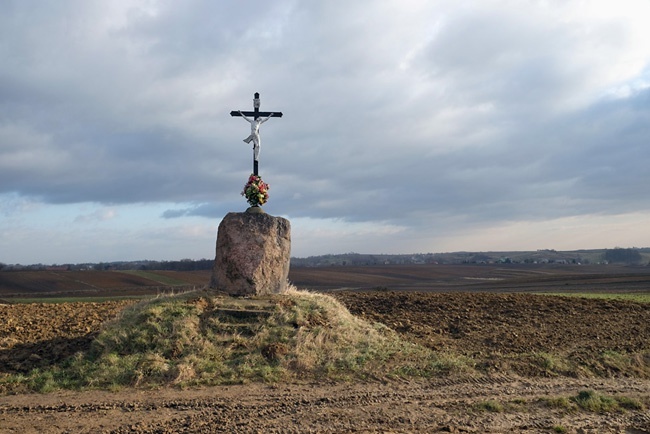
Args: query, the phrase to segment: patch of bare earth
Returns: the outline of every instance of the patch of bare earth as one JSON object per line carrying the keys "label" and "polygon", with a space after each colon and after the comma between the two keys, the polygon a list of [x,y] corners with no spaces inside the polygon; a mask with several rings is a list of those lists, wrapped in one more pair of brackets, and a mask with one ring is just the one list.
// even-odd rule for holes
{"label": "patch of bare earth", "polygon": [[[535,359],[545,355],[552,355],[573,365],[565,368],[579,374],[582,368],[600,376],[616,375],[615,366],[606,366],[599,362],[605,352],[618,355],[633,354],[650,357],[650,305],[618,300],[498,293],[437,293],[368,291],[364,292],[342,292],[333,294],[354,314],[369,320],[383,323],[397,331],[409,340],[439,351],[447,351],[468,356],[477,361],[481,369],[490,372],[513,372],[526,376],[542,376],[553,374]],[[650,366],[650,360],[646,360],[641,365]],[[638,373],[647,378],[650,372]]]}
{"label": "patch of bare earth", "polygon": [[[646,305],[626,302],[573,299],[512,294],[440,294],[373,291],[364,293],[343,292],[335,294],[354,314],[389,325],[408,339],[435,349],[473,357],[483,375],[474,378],[327,384],[256,384],[186,390],[166,389],[152,391],[131,389],[114,393],[99,391],[0,395],[0,433],[77,433],[344,432],[381,433],[394,432],[549,433],[650,433],[649,395],[650,381],[642,376],[624,378],[604,368],[599,377],[570,378],[565,376],[545,377],[552,373],[520,359],[522,354],[554,353],[595,370],[594,362],[605,352],[644,354],[650,350],[650,308]],[[126,303],[76,303],[61,305],[0,305],[0,376],[60,362],[65,356],[85,349],[103,321],[114,316]],[[549,400],[574,396],[587,388],[610,397],[624,396],[646,406],[600,413],[549,404]]]}
{"label": "patch of bare earth", "polygon": [[60,362],[80,351],[86,350],[104,322],[114,317],[126,306],[134,301],[112,301],[100,303],[86,303],[82,302],[53,304],[0,304],[0,377],[5,373],[26,373],[35,368],[43,368]]}

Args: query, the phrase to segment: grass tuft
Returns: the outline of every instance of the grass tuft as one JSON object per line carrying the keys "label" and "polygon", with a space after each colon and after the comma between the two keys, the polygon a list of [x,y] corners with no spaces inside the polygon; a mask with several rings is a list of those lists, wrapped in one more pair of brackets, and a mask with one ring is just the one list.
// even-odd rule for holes
{"label": "grass tuft", "polygon": [[599,413],[610,412],[618,410],[619,406],[616,399],[602,395],[592,390],[582,390],[575,396],[570,399],[577,404],[582,409],[588,411]]}
{"label": "grass tuft", "polygon": [[625,410],[645,410],[645,404],[639,399],[624,396],[614,397],[603,395],[592,390],[582,390],[577,395],[570,397],[556,397],[546,398],[543,400],[548,407],[564,410],[568,412],[573,412],[580,410],[597,413],[606,413]]}
{"label": "grass tuft", "polygon": [[480,410],[497,413],[502,413],[505,409],[503,405],[499,402],[494,400],[488,400],[486,401],[480,402],[476,404],[476,408]]}
{"label": "grass tuft", "polygon": [[543,400],[547,407],[561,410],[572,411],[576,410],[576,404],[572,402],[569,398],[565,397],[550,397]]}

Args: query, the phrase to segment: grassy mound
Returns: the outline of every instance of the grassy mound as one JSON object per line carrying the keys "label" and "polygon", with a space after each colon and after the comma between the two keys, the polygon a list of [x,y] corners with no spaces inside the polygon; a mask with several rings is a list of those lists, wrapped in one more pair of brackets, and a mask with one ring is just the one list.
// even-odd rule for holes
{"label": "grassy mound", "polygon": [[106,325],[93,342],[90,351],[78,354],[63,365],[46,371],[37,371],[24,379],[33,390],[46,391],[62,388],[100,388],[115,389],[123,386],[202,385],[230,384],[254,381],[281,381],[361,379],[397,376],[429,376],[471,370],[465,360],[450,356],[446,357],[418,345],[401,340],[394,331],[378,323],[372,324],[350,314],[344,306],[330,296],[293,290],[284,294],[252,299],[234,298],[198,292],[158,298],[126,309],[117,320]]}

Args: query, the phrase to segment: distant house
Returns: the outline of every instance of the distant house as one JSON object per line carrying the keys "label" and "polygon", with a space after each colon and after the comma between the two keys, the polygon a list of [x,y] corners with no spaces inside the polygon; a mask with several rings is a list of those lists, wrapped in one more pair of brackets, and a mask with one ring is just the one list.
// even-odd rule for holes
{"label": "distant house", "polygon": [[70,266],[68,265],[62,265],[58,266],[56,265],[52,265],[54,266],[49,266],[45,267],[45,270],[50,271],[68,271],[70,270]]}

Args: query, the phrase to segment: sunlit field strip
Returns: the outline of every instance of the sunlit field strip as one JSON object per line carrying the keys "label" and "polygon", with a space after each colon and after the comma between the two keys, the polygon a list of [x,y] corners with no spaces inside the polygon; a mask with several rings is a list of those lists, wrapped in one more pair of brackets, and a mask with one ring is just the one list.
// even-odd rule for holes
{"label": "sunlit field strip", "polygon": [[623,300],[644,303],[650,303],[650,292],[646,293],[572,293],[541,292],[543,293],[529,293],[532,294],[551,296],[559,296],[578,297],[594,299],[619,300]]}
{"label": "sunlit field strip", "polygon": [[51,304],[68,303],[78,302],[89,303],[99,303],[111,301],[132,300],[136,301],[155,297],[155,295],[144,295],[140,296],[116,296],[108,297],[110,296],[102,297],[54,297],[32,298],[10,298],[11,303],[18,304],[43,303]]}

